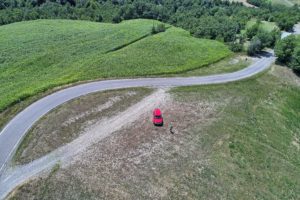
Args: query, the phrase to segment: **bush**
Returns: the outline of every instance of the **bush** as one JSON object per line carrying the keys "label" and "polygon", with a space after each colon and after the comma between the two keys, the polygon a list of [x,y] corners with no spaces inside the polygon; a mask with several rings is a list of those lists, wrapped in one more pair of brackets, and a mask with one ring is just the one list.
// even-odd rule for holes
{"label": "bush", "polygon": [[113,22],[114,23],[118,23],[122,21],[121,17],[119,15],[115,15],[117,16],[114,16],[112,20]]}
{"label": "bush", "polygon": [[271,31],[273,32],[268,32],[263,30],[259,30],[256,36],[257,37],[261,40],[262,46],[262,48],[269,47],[274,47],[275,44],[277,39],[280,38],[280,31],[276,30]]}
{"label": "bush", "polygon": [[254,37],[251,41],[249,46],[247,50],[247,54],[251,56],[252,56],[260,51],[261,51],[262,47],[262,43],[260,39],[258,37]]}
{"label": "bush", "polygon": [[159,32],[163,32],[167,29],[166,28],[164,24],[159,24],[156,26],[153,25],[152,30],[151,28],[151,33],[154,34],[161,33]]}
{"label": "bush", "polygon": [[291,35],[283,39],[278,42],[277,43],[274,50],[275,50],[275,54],[277,57],[277,61],[281,63],[286,64],[290,63],[290,61],[291,61],[295,46],[296,46],[296,41],[295,36]]}
{"label": "bush", "polygon": [[277,23],[278,27],[282,30],[289,31],[293,31],[293,27],[296,22],[297,21],[295,21],[292,19],[288,17],[282,17],[278,19]]}
{"label": "bush", "polygon": [[246,29],[246,34],[247,38],[251,39],[258,33],[259,29],[260,22],[256,22],[254,25],[249,28]]}
{"label": "bush", "polygon": [[236,52],[241,52],[243,49],[243,44],[242,44],[235,42],[231,42],[233,43],[229,43],[229,47],[231,51]]}
{"label": "bush", "polygon": [[299,46],[295,48],[291,58],[291,64],[290,62],[289,67],[299,72],[300,72],[300,48]]}

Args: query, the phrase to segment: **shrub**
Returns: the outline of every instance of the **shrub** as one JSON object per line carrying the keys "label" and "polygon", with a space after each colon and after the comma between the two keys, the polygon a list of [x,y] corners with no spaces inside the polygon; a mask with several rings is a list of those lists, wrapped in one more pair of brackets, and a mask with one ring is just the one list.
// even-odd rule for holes
{"label": "shrub", "polygon": [[231,51],[236,52],[241,52],[243,49],[243,44],[242,44],[235,42],[231,42],[233,43],[229,43],[229,47]]}
{"label": "shrub", "polygon": [[280,36],[280,32],[276,30],[271,31],[273,32],[268,32],[263,30],[259,30],[256,36],[260,39],[262,44],[262,48],[267,47],[273,47],[275,45],[276,41]]}
{"label": "shrub", "polygon": [[300,46],[299,46],[295,48],[291,58],[291,62],[289,66],[291,68],[299,72],[300,72]]}
{"label": "shrub", "polygon": [[249,47],[248,45],[247,54],[251,56],[252,56],[257,53],[262,49],[262,44],[261,40],[257,37],[255,36],[251,41]]}
{"label": "shrub", "polygon": [[115,15],[117,16],[114,16],[112,20],[113,22],[114,23],[118,23],[122,21],[121,17],[119,15]]}
{"label": "shrub", "polygon": [[278,42],[277,43],[274,50],[275,50],[275,54],[277,57],[277,61],[279,61],[281,63],[288,64],[291,60],[292,55],[295,47],[296,45],[296,41],[295,36],[291,35],[283,39]]}
{"label": "shrub", "polygon": [[151,31],[152,34],[156,34],[162,32],[163,32],[167,29],[166,28],[164,24],[159,24],[156,26],[153,25]]}
{"label": "shrub", "polygon": [[260,22],[256,22],[254,25],[249,28],[246,29],[246,34],[247,38],[251,39],[258,33],[259,29]]}

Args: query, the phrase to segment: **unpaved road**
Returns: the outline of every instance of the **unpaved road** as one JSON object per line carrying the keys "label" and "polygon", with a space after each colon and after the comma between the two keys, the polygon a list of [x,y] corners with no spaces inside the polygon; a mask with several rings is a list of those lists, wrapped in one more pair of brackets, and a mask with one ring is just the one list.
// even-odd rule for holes
{"label": "unpaved road", "polygon": [[[93,140],[97,141],[123,126],[126,121],[119,119],[129,114],[125,112],[111,119],[107,123],[99,125],[98,129],[95,133],[100,133],[92,137],[93,134],[86,134],[67,145],[42,158],[22,167],[15,169],[5,170],[11,158],[20,142],[26,133],[34,124],[38,120],[47,113],[58,106],[70,100],[90,93],[112,89],[128,88],[133,87],[165,87],[184,86],[225,83],[239,80],[247,78],[257,74],[269,68],[275,60],[273,53],[264,53],[257,61],[246,68],[236,72],[224,74],[198,77],[158,78],[150,78],[128,79],[101,81],[84,84],[65,89],[45,97],[31,105],[21,112],[7,124],[0,134],[0,198],[4,198],[14,187],[45,169],[48,169],[60,160],[65,160],[71,157],[93,142]],[[153,107],[143,101],[140,105],[142,109],[136,111],[144,111]],[[164,95],[158,95],[157,97],[151,96],[149,100],[154,106],[153,101],[160,101]],[[130,113],[127,119],[134,121],[139,115],[139,113]],[[86,145],[82,145],[82,148],[77,148],[84,140]],[[129,112],[134,112],[137,105]]]}

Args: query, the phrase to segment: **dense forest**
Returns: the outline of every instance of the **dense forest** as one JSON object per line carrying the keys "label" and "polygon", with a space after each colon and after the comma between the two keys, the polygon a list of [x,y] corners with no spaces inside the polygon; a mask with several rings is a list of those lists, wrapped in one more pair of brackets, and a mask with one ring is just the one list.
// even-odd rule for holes
{"label": "dense forest", "polygon": [[263,0],[248,0],[258,6],[258,8],[249,8],[245,7],[240,3],[230,3],[229,1],[217,0],[0,0],[0,25],[2,25],[25,20],[61,18],[66,19],[74,19],[111,22],[117,23],[123,20],[138,18],[156,19],[185,29],[191,32],[194,36],[206,38],[215,39],[226,42],[232,42],[237,41],[240,31],[245,28],[245,24],[249,19],[254,18],[267,21],[276,22],[279,27],[283,30],[291,30],[294,24],[300,20],[300,8],[296,6],[290,8],[282,6],[274,6]]}

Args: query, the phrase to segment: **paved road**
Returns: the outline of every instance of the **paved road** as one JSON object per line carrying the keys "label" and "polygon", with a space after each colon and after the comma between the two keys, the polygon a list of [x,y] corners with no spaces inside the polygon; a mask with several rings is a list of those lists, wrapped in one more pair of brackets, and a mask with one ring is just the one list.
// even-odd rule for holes
{"label": "paved road", "polygon": [[300,23],[299,23],[295,25],[294,24],[293,31],[294,32],[288,32],[284,31],[280,32],[282,33],[281,36],[282,39],[288,36],[293,34],[296,35],[300,35]]}
{"label": "paved road", "polygon": [[57,92],[45,97],[34,103],[21,112],[6,125],[0,134],[0,178],[3,173],[11,158],[20,142],[28,130],[32,127],[34,123],[51,110],[64,103],[80,96],[95,92],[114,89],[136,87],[162,87],[185,86],[211,84],[215,84],[231,82],[247,78],[263,71],[269,67],[275,60],[273,53],[267,53],[259,58],[255,63],[244,69],[236,72],[224,74],[199,77],[188,77],[166,78],[150,78],[128,79],[112,80],[93,82],[80,85],[65,89]]}

